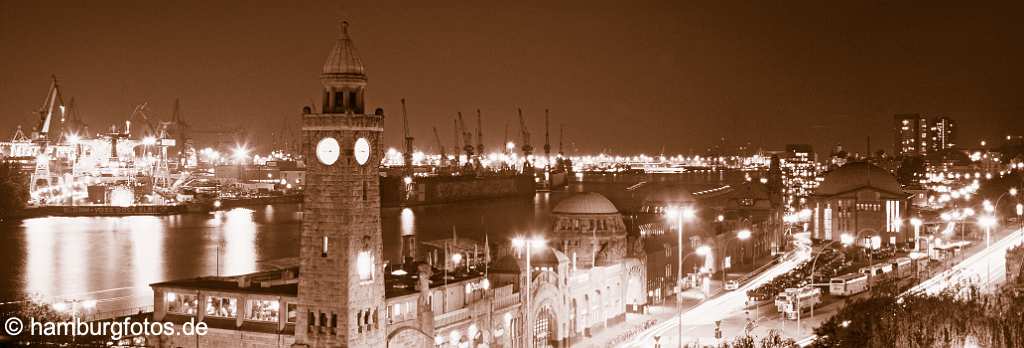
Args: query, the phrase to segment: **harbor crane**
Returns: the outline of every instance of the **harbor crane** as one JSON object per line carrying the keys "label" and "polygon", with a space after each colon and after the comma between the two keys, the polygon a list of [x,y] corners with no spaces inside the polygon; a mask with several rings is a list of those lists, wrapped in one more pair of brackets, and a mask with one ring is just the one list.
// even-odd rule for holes
{"label": "harbor crane", "polygon": [[458,168],[461,162],[459,152],[462,147],[461,133],[459,127],[459,122],[458,118],[453,118],[453,129],[454,145],[453,152],[454,158],[452,162],[452,168]]}
{"label": "harbor crane", "polygon": [[545,158],[545,167],[550,169],[550,151],[551,149],[549,133],[549,110],[545,108],[545,142],[544,146]]}
{"label": "harbor crane", "polygon": [[533,148],[530,142],[530,134],[527,125],[523,116],[521,108],[517,108],[521,129],[522,143],[521,148],[524,158],[524,165],[523,172],[531,174],[533,173],[528,171],[528,168],[532,166],[530,162],[530,157],[532,154]]}
{"label": "harbor crane", "polygon": [[482,137],[482,118],[480,109],[477,109],[477,144],[476,153],[480,156],[484,156],[484,147]]}
{"label": "harbor crane", "polygon": [[564,154],[563,148],[564,128],[564,124],[560,124],[559,127],[560,127],[559,132],[558,154],[558,156],[562,157],[566,156]]}
{"label": "harbor crane", "polygon": [[413,175],[413,142],[414,138],[411,136],[407,114],[405,98],[401,99],[404,133],[404,147],[403,156],[405,171],[405,175]]}
{"label": "harbor crane", "polygon": [[438,164],[439,167],[445,167],[447,160],[447,156],[443,142],[442,142],[436,127],[433,127],[433,131],[438,147],[439,145],[439,150],[440,158]]}
{"label": "harbor crane", "polygon": [[45,154],[45,147],[51,139],[50,136],[50,131],[53,121],[55,111],[60,110],[60,121],[64,120],[65,105],[61,95],[56,75],[51,75],[52,80],[46,97],[38,112],[39,118],[36,128],[33,133],[33,140],[43,144],[43,151]]}
{"label": "harbor crane", "polygon": [[479,168],[479,160],[474,155],[473,136],[472,132],[468,131],[461,112],[457,112],[458,117],[457,119],[458,123],[457,127],[462,136],[463,142],[463,149],[466,155],[467,160],[466,165],[467,169],[472,170],[474,167]]}

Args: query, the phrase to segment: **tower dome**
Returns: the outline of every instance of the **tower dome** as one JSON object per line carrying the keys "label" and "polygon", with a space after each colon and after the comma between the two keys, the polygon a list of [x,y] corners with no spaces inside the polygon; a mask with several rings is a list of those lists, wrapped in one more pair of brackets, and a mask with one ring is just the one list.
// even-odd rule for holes
{"label": "tower dome", "polygon": [[348,22],[342,20],[339,35],[322,68],[321,81],[324,88],[323,97],[323,114],[343,114],[348,113],[363,114],[365,110],[365,92],[367,81],[364,66],[356,51],[348,30]]}
{"label": "tower dome", "polygon": [[360,77],[365,79],[365,68],[355,49],[354,45],[348,31],[348,21],[342,21],[340,25],[340,30],[339,35],[332,50],[329,54],[324,64],[322,71],[323,78],[336,77],[352,77],[356,78]]}

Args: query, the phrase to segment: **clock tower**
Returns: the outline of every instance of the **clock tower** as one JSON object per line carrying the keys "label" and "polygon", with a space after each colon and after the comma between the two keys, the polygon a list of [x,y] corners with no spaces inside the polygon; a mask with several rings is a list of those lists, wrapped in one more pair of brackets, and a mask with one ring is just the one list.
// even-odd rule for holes
{"label": "clock tower", "polygon": [[378,169],[382,156],[383,112],[379,108],[371,114],[366,113],[364,101],[367,79],[363,64],[357,55],[348,31],[348,22],[342,22],[339,35],[323,67],[321,81],[323,88],[321,109],[317,114],[307,107],[302,114],[303,149],[306,160],[306,178],[300,241],[300,265],[298,291],[298,315],[295,333],[295,347],[385,347],[385,295],[384,291]]}

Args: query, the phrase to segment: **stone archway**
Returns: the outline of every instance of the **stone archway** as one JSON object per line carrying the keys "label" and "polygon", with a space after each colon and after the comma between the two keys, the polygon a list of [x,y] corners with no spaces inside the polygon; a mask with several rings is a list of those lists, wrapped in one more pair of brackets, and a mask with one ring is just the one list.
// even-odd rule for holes
{"label": "stone archway", "polygon": [[415,327],[408,326],[406,327],[400,328],[390,334],[387,338],[387,347],[402,348],[430,348],[434,346],[434,338]]}
{"label": "stone archway", "polygon": [[550,283],[543,283],[533,294],[533,301],[529,309],[531,313],[532,326],[527,329],[532,330],[531,335],[535,347],[546,347],[550,346],[555,347],[559,346],[560,342],[565,339],[566,333],[563,332],[569,317],[568,306],[563,300],[562,294],[554,284]]}
{"label": "stone archway", "polygon": [[555,347],[559,346],[558,328],[559,324],[558,317],[550,305],[545,304],[536,312],[533,318],[533,332],[532,336],[533,340],[533,347],[543,348],[548,347]]}

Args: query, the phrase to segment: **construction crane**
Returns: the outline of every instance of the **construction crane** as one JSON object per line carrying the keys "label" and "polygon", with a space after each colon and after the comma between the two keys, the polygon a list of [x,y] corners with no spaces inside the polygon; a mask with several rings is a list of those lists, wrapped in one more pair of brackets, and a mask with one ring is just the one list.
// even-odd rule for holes
{"label": "construction crane", "polygon": [[413,175],[413,142],[414,138],[411,136],[407,114],[405,99],[403,97],[401,100],[404,132],[404,148],[403,157],[406,175]]}
{"label": "construction crane", "polygon": [[524,158],[524,165],[523,172],[531,174],[533,173],[528,171],[527,169],[532,166],[529,158],[532,154],[533,148],[530,142],[530,134],[528,130],[527,125],[523,116],[521,108],[517,108],[521,129],[522,143],[521,148]]}

